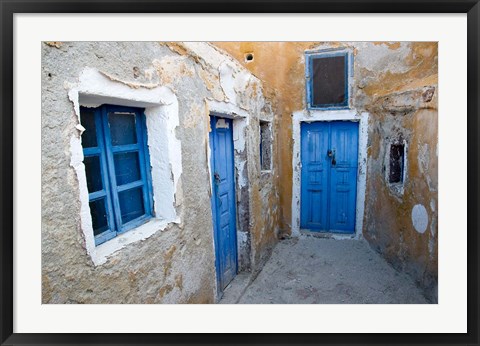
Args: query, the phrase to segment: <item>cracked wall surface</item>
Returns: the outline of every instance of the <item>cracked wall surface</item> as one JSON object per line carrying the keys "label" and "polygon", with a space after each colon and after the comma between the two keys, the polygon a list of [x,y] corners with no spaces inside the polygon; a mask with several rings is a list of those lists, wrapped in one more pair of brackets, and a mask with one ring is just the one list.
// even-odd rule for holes
{"label": "cracked wall surface", "polygon": [[[292,226],[292,182],[293,178],[292,155],[293,150],[292,129],[292,113],[306,109],[305,88],[305,51],[314,49],[351,48],[354,53],[354,68],[352,106],[358,113],[369,112],[367,175],[363,235],[374,249],[381,253],[393,266],[410,274],[424,290],[427,297],[433,302],[437,302],[438,268],[438,239],[437,235],[438,203],[438,44],[433,42],[215,42],[214,44],[228,52],[265,83],[265,87],[274,95],[278,112],[277,131],[279,170],[279,192],[281,215],[280,232],[289,234]],[[402,188],[392,187],[386,178],[387,148],[394,141],[406,141],[406,178]],[[249,61],[244,60],[247,52],[255,57]]]}
{"label": "cracked wall surface", "polygon": [[[211,185],[208,156],[209,116],[213,108],[221,110],[239,124],[234,135],[235,147],[239,249],[242,269],[257,271],[268,256],[276,240],[275,236],[279,218],[277,185],[278,162],[274,159],[272,172],[268,175],[261,175],[259,157],[259,119],[274,121],[274,106],[271,96],[264,90],[262,82],[232,58],[211,45],[202,43],[111,42],[50,42],[42,45],[42,303],[213,303],[216,299],[216,286],[211,209],[210,205]],[[108,255],[104,263],[96,265],[87,251],[81,220],[80,180],[71,164],[71,138],[80,138],[79,119],[68,93],[77,85],[84,68],[91,68],[108,77],[110,81],[141,92],[151,88],[166,87],[174,94],[178,102],[178,125],[171,129],[181,145],[181,169],[174,193],[174,209],[180,221],[169,223],[145,239],[134,242]]]}

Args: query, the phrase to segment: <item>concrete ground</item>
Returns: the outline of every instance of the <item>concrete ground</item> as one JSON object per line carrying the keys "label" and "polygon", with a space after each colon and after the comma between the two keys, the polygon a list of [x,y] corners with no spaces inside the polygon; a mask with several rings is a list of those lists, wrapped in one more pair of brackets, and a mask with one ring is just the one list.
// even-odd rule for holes
{"label": "concrete ground", "polygon": [[392,267],[363,240],[340,240],[320,238],[308,235],[303,235],[298,238],[293,238],[280,241],[274,249],[271,257],[257,277],[252,281],[249,275],[244,273],[237,276],[234,280],[226,289],[220,303],[227,304],[239,303],[244,304],[316,304],[424,304],[429,303],[424,297],[421,290],[417,287],[408,275],[398,272]]}

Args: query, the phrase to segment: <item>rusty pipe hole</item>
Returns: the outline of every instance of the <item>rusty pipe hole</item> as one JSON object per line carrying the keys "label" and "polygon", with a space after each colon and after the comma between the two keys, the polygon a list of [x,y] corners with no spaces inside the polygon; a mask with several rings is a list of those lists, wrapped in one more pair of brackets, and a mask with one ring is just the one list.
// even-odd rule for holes
{"label": "rusty pipe hole", "polygon": [[245,56],[245,62],[252,62],[254,60],[254,56],[253,53],[246,53]]}

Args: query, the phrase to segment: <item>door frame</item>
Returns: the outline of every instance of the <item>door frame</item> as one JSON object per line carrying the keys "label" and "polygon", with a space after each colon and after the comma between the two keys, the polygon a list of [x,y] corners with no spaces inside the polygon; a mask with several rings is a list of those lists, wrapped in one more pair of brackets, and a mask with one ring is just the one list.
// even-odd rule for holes
{"label": "door frame", "polygon": [[359,138],[358,149],[358,161],[356,203],[355,230],[354,234],[330,234],[334,238],[354,238],[359,239],[362,235],[365,204],[367,161],[368,123],[369,114],[365,112],[359,113],[353,110],[311,111],[301,111],[293,113],[292,118],[293,152],[292,165],[293,169],[292,196],[292,215],[291,232],[292,236],[300,236],[301,180],[301,125],[303,122],[332,121],[350,121],[359,123],[358,138]]}
{"label": "door frame", "polygon": [[[212,174],[211,175],[215,158],[213,155],[210,155],[210,172],[211,194],[210,198],[211,200],[214,246],[215,266],[216,272],[217,294],[222,295],[223,289],[218,286],[220,279],[218,275],[220,269],[220,258],[217,257],[217,244],[219,240],[218,238],[220,235],[218,220],[216,220],[217,216],[218,208],[214,194],[214,186]],[[235,252],[235,273],[234,278],[238,272],[238,253],[237,226],[238,228],[237,220],[238,216],[237,215],[236,181],[235,172],[235,163],[233,143],[233,120],[231,121],[232,127],[230,130],[232,137],[232,153],[231,151],[232,167],[228,166],[227,169],[232,169],[233,187],[234,199],[233,204],[234,208],[233,213],[235,230],[234,234]],[[215,139],[212,135],[213,130],[212,127],[209,136],[209,147],[211,153],[213,142],[214,144]],[[211,114],[210,117],[211,125],[212,123],[212,119],[223,119],[232,120],[217,115]]]}
{"label": "door frame", "polygon": [[[237,232],[236,236],[237,244],[237,273],[250,269],[251,265],[251,237],[249,224],[250,222],[250,196],[247,153],[248,142],[246,139],[246,129],[249,124],[250,116],[248,112],[232,104],[228,103],[206,100],[208,115],[206,133],[206,158],[210,188],[210,196],[213,190],[211,172],[211,150],[209,141],[210,131],[210,117],[215,116],[228,119],[232,119],[233,127],[234,169],[235,191],[236,199],[235,203],[236,209],[236,226]],[[222,296],[217,286],[218,281],[215,268],[215,291],[217,296],[217,300]],[[213,222],[212,224],[212,245],[215,255],[215,246],[213,236]]]}

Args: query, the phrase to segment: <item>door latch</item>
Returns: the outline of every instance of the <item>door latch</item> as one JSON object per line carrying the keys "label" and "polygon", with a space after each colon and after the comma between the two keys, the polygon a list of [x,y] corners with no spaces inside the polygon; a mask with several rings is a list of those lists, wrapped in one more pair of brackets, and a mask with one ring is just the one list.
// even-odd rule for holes
{"label": "door latch", "polygon": [[219,186],[221,181],[220,176],[218,172],[216,172],[214,173],[215,191],[216,197],[220,207],[222,204],[222,202],[219,193]]}
{"label": "door latch", "polygon": [[336,159],[335,157],[336,151],[335,149],[331,149],[327,151],[327,155],[330,159],[331,157],[331,162],[333,166],[336,165]]}

